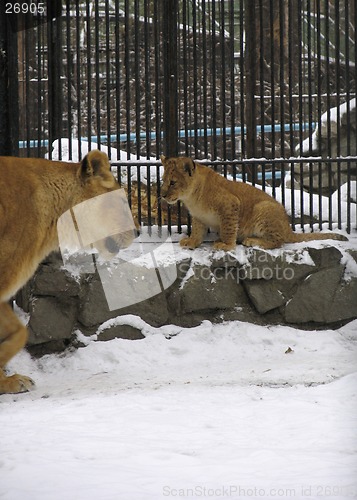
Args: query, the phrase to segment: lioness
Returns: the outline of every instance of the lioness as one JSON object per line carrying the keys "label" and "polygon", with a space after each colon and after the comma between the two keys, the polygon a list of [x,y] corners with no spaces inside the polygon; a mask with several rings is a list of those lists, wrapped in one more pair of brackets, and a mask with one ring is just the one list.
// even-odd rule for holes
{"label": "lioness", "polygon": [[272,249],[277,248],[286,243],[325,239],[348,240],[344,236],[334,233],[319,233],[297,234],[292,231],[284,207],[273,198],[263,191],[248,184],[228,180],[211,169],[195,162],[189,157],[170,158],[160,156],[164,169],[163,182],[161,190],[161,195],[169,204],[173,204],[180,200],[185,204],[193,218],[191,235],[180,240],[180,245],[192,249],[198,247],[203,240],[207,227],[219,231],[219,239],[214,244],[215,249],[228,251],[234,249],[237,242],[247,246],[258,246],[265,249]]}
{"label": "lioness", "polygon": [[[16,317],[7,301],[23,286],[34,273],[39,263],[52,251],[58,247],[57,223],[60,216],[77,204],[94,197],[120,188],[111,172],[108,157],[103,153],[94,149],[79,163],[57,162],[43,159],[6,157],[0,157],[0,393],[15,393],[27,391],[34,383],[30,378],[17,374],[7,377],[3,369],[10,359],[25,345],[28,336],[27,330]],[[124,233],[124,239],[129,240],[123,242],[123,234],[112,236],[103,240],[104,245],[109,253],[113,254],[118,252],[121,246],[128,246],[136,235],[132,233]]]}

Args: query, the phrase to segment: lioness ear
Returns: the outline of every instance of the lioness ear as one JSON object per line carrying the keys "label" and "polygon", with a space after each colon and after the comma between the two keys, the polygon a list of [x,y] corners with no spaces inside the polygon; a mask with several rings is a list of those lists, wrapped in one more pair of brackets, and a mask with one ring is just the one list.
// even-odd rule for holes
{"label": "lioness ear", "polygon": [[184,171],[190,175],[188,176],[192,176],[192,174],[194,171],[196,167],[195,163],[194,162],[191,158],[189,158],[185,161],[184,166]]}
{"label": "lioness ear", "polygon": [[98,150],[92,150],[84,158],[81,163],[81,173],[82,177],[87,178],[96,175],[102,175],[103,172],[107,173],[110,169],[108,157],[106,154]]}
{"label": "lioness ear", "polygon": [[165,168],[165,164],[167,160],[167,157],[163,155],[162,156],[161,154],[160,159],[164,166]]}

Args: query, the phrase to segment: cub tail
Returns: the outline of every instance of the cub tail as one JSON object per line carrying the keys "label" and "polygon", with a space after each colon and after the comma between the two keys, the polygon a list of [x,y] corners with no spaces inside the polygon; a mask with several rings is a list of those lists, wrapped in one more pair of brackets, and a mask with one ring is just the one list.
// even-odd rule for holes
{"label": "cub tail", "polygon": [[324,240],[331,239],[341,241],[348,241],[348,238],[343,235],[336,233],[331,233],[333,232],[329,233],[293,233],[293,237],[292,241],[293,243],[300,242],[316,240]]}

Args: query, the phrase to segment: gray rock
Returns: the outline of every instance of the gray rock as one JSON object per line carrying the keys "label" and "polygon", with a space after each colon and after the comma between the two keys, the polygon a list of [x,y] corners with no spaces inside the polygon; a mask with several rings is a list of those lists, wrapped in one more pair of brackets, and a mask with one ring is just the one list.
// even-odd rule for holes
{"label": "gray rock", "polygon": [[[106,321],[119,315],[130,314],[136,314],[153,326],[160,326],[166,322],[168,318],[168,313],[165,292],[163,292],[139,303],[134,303],[129,306],[118,309],[110,310],[108,304],[101,280],[97,274],[95,274],[87,279],[83,284],[81,292],[81,302],[78,316],[78,320],[82,326],[90,328],[96,327]],[[122,294],[128,293],[128,287],[123,286]]]}
{"label": "gray rock", "polygon": [[59,302],[55,297],[39,297],[31,301],[30,318],[28,327],[29,331],[29,344],[37,344],[64,339],[68,339],[71,337],[75,323],[77,314],[77,301],[68,301],[65,303]]}
{"label": "gray rock", "polygon": [[264,281],[266,280],[256,280],[248,281],[248,280],[244,282],[245,284],[245,288],[250,299],[259,313],[264,314],[269,311],[280,307],[286,303],[287,299],[287,292],[284,288],[284,284],[275,280]]}
{"label": "gray rock", "polygon": [[41,296],[56,296],[60,295],[71,296],[78,296],[80,291],[80,282],[75,280],[68,272],[59,269],[55,269],[48,265],[42,265],[39,269],[34,278],[33,283],[33,294]]}
{"label": "gray rock", "polygon": [[181,313],[185,314],[188,313],[212,309],[212,310],[233,308],[247,302],[243,287],[239,283],[237,269],[233,268],[211,268],[207,266],[195,266],[193,269],[194,275],[189,278],[180,292],[181,304]]}
{"label": "gray rock", "polygon": [[330,246],[326,247],[317,249],[313,248],[309,248],[309,253],[315,264],[318,269],[323,269],[338,266],[341,262],[342,254],[336,247]]}
{"label": "gray rock", "polygon": [[145,338],[141,331],[130,325],[117,325],[119,326],[114,326],[104,330],[98,335],[98,341],[104,341],[113,340],[114,338],[118,338],[130,340],[139,340]]}
{"label": "gray rock", "polygon": [[326,323],[338,321],[340,314],[336,309],[336,305],[334,301],[341,282],[344,271],[342,266],[324,269],[316,273],[309,275],[301,284],[294,295],[287,303],[284,310],[284,317],[287,322],[299,324],[309,322]]}

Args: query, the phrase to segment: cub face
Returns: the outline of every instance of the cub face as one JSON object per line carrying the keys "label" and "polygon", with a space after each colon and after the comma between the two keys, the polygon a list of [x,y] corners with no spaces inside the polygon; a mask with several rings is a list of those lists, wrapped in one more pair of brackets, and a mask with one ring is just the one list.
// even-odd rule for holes
{"label": "cub face", "polygon": [[177,158],[167,158],[164,156],[160,156],[164,167],[163,181],[161,189],[161,197],[169,204],[173,204],[187,196],[191,186],[195,171],[195,165],[192,159],[183,157]]}

